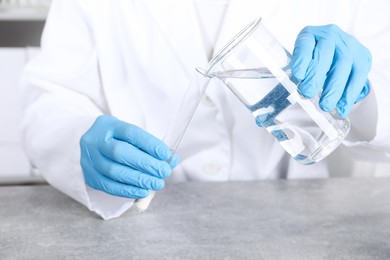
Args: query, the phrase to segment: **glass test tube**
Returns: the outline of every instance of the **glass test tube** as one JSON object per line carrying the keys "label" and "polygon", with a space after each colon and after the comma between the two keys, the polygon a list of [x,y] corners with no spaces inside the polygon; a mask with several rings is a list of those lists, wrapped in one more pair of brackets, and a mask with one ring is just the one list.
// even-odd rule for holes
{"label": "glass test tube", "polygon": [[[183,99],[181,104],[178,109],[174,121],[170,125],[167,131],[163,140],[168,146],[172,152],[172,156],[168,159],[168,163],[172,159],[186,130],[207,87],[211,78],[208,76],[204,70],[197,68],[193,78],[187,88]],[[145,211],[148,207],[156,192],[157,191],[149,190],[149,195],[144,198],[135,200],[134,205],[135,209],[139,212]]]}

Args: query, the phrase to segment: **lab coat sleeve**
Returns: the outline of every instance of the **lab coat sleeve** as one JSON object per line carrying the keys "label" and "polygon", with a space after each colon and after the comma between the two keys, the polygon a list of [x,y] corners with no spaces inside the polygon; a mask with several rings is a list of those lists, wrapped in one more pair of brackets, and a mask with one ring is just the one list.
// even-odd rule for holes
{"label": "lab coat sleeve", "polygon": [[116,197],[87,188],[85,184],[80,164],[80,158],[79,139],[99,115],[109,113],[99,79],[97,53],[93,38],[93,32],[89,26],[88,13],[84,5],[86,1],[65,0],[53,1],[43,33],[40,54],[33,59],[26,65],[21,82],[21,93],[25,111],[21,129],[24,146],[33,168],[35,166],[50,184],[97,213],[105,219],[119,216],[132,205],[133,200]]}
{"label": "lab coat sleeve", "polygon": [[389,71],[390,65],[390,20],[388,17],[388,7],[390,7],[388,1],[360,1],[360,3],[351,0],[351,6],[358,6],[352,13],[354,16],[351,24],[350,33],[356,37],[371,51],[372,57],[372,67],[369,75],[369,79],[371,87],[371,92],[366,99],[357,104],[350,114],[349,118],[351,122],[351,130],[344,143],[355,157],[362,160],[366,160],[381,162],[390,162],[390,156],[390,75]]}

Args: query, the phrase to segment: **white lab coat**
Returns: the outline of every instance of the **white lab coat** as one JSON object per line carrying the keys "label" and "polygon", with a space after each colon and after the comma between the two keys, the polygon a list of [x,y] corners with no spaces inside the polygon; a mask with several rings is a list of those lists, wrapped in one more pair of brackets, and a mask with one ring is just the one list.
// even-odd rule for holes
{"label": "white lab coat", "polygon": [[[139,126],[158,137],[162,138],[184,91],[194,72],[194,67],[205,67],[208,63],[192,0],[117,0],[59,0],[53,2],[43,34],[41,53],[26,66],[21,86],[25,108],[22,131],[25,148],[33,166],[37,168],[49,183],[97,213],[106,219],[118,216],[131,207],[133,200],[115,197],[86,187],[79,162],[79,138],[92,124],[97,116],[104,114],[112,114],[120,119]],[[334,23],[355,36],[371,50],[373,55],[373,67],[369,77],[372,85],[372,94],[357,106],[351,115],[352,129],[345,144],[351,147],[351,151],[371,159],[388,160],[390,149],[389,90],[390,42],[388,10],[390,6],[388,1],[340,1],[336,0],[316,1],[291,1],[231,0],[222,27],[215,49],[219,49],[246,24],[260,15],[266,25],[288,50],[292,51],[295,39],[300,30],[307,25],[320,25]],[[220,86],[210,86],[198,109],[178,151],[182,162],[175,170],[169,181],[212,181],[251,180],[281,178],[318,178],[327,176],[326,160],[311,166],[303,166],[294,161],[265,130],[257,127],[252,116],[227,89]]]}

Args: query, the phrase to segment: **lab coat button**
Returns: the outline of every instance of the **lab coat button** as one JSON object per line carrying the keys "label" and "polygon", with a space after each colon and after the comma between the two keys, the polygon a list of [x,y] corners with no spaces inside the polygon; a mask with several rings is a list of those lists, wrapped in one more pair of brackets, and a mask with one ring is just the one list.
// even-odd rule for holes
{"label": "lab coat button", "polygon": [[209,162],[211,163],[208,163],[204,165],[203,166],[203,170],[206,174],[211,175],[215,175],[220,171],[220,167],[217,163],[213,162]]}
{"label": "lab coat button", "polygon": [[204,95],[203,96],[201,100],[201,103],[206,106],[210,107],[214,107],[215,105],[211,98],[207,95],[206,94]]}

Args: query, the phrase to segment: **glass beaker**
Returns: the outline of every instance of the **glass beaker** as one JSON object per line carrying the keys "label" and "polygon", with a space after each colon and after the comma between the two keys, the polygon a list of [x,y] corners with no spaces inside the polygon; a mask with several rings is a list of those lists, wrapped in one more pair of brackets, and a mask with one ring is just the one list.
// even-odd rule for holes
{"label": "glass beaker", "polygon": [[309,100],[299,94],[297,86],[299,82],[291,75],[291,55],[263,25],[260,17],[247,26],[222,49],[210,62],[207,69],[207,75],[220,79],[252,113],[258,123],[274,136],[284,149],[296,160],[302,164],[311,164],[319,161],[331,153],[341,142],[348,133],[351,126],[347,118],[341,118],[336,110],[325,112],[319,108],[319,96]]}

